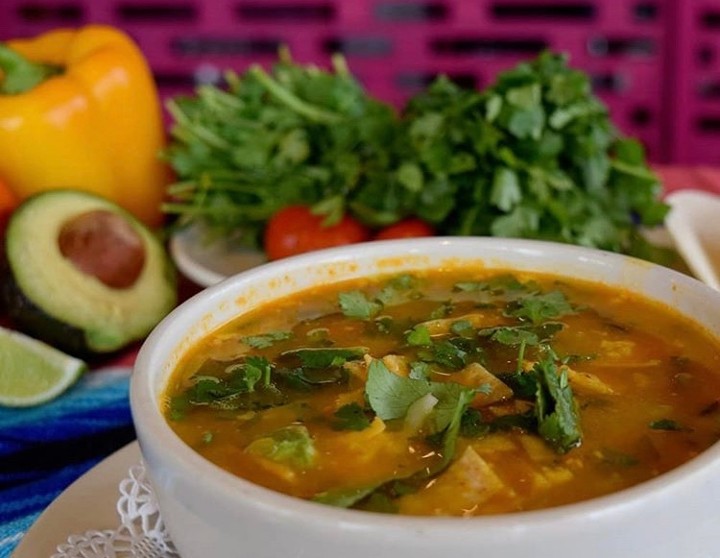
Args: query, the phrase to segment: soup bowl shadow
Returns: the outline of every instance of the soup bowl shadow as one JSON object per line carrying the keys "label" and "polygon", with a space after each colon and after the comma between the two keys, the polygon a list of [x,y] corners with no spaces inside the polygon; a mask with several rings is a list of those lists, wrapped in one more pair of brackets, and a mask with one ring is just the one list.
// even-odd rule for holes
{"label": "soup bowl shadow", "polygon": [[698,281],[664,267],[612,253],[540,241],[465,237],[381,241],[319,251],[259,266],[206,289],[176,308],[148,337],[137,358],[131,382],[131,408],[143,459],[168,531],[183,558],[289,557],[336,558],[433,558],[443,555],[514,558],[533,556],[560,558],[706,558],[720,556],[720,530],[717,526],[720,500],[720,443],[685,464],[659,477],[614,494],[545,510],[469,518],[407,517],[335,508],[283,495],[238,478],[207,461],[177,437],[161,413],[161,398],[169,377],[189,348],[213,330],[241,314],[273,300],[316,285],[355,278],[451,266],[477,265],[481,268],[539,272],[619,286],[675,308],[720,337],[720,294]]}

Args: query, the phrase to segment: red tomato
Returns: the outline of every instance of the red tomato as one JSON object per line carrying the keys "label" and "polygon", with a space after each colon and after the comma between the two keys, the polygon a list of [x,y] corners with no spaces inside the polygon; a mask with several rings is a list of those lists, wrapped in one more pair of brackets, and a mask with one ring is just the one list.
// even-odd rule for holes
{"label": "red tomato", "polygon": [[417,218],[408,218],[380,230],[374,237],[377,240],[381,240],[407,238],[433,236],[435,232],[431,225]]}
{"label": "red tomato", "polygon": [[269,259],[273,260],[313,250],[359,242],[369,239],[369,230],[359,222],[346,213],[338,224],[330,226],[323,226],[324,217],[312,214],[309,207],[303,206],[288,206],[275,214],[267,224],[264,235],[264,249]]}

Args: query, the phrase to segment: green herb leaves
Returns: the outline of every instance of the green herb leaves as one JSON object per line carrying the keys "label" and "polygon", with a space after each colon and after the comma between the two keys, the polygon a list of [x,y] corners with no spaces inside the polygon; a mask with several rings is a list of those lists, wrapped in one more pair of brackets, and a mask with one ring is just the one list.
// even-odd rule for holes
{"label": "green herb leaves", "polygon": [[580,428],[578,411],[568,379],[567,370],[563,368],[559,368],[550,354],[535,364],[532,370],[536,382],[536,401],[535,412],[538,422],[538,433],[560,453],[565,453],[580,444],[582,436]]}
{"label": "green herb leaves", "polygon": [[[659,225],[669,208],[659,200],[660,182],[647,166],[641,145],[633,139],[623,138],[610,121],[606,107],[592,94],[588,76],[569,67],[564,56],[548,52],[498,75],[494,84],[482,91],[465,89],[442,76],[409,101],[399,117],[391,107],[370,97],[350,74],[341,55],[333,58],[333,72],[295,64],[285,49],[270,73],[255,65],[240,76],[227,74],[227,90],[205,84],[193,96],[172,98],[167,107],[173,118],[172,141],[165,155],[180,180],[171,186],[165,212],[180,215],[180,224],[200,221],[218,235],[227,235],[246,244],[257,245],[264,225],[277,210],[292,204],[309,205],[335,223],[346,210],[371,227],[381,227],[413,215],[432,223],[439,234],[514,236],[561,241],[653,257],[637,231],[638,225]],[[372,316],[372,304],[360,314]]]}

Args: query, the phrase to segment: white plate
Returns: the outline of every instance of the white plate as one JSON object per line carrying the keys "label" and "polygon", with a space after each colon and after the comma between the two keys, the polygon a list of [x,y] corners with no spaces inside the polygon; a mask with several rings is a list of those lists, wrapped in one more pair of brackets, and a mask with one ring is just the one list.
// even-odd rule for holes
{"label": "white plate", "polygon": [[668,195],[666,199],[671,208],[666,220],[666,226],[679,252],[695,276],[713,288],[720,290],[720,196],[699,190],[683,190]]}
{"label": "white plate", "polygon": [[116,529],[120,521],[116,508],[119,495],[119,483],[128,476],[129,469],[140,462],[141,458],[138,442],[132,442],[105,459],[73,483],[44,511],[26,534],[12,555],[12,558],[47,558],[55,552],[58,545],[65,543],[69,535],[80,535],[90,530]]}
{"label": "white plate", "polygon": [[[703,191],[688,189],[669,194],[664,200],[672,206],[663,227],[644,232],[650,241],[661,246],[675,246],[695,276],[713,288],[720,290],[720,196]],[[179,270],[197,284],[206,287],[217,283],[230,276],[266,262],[264,254],[259,251],[235,247],[229,242],[221,240],[203,242],[203,229],[197,224],[174,233],[170,242],[170,253]]]}
{"label": "white plate", "polygon": [[211,242],[204,242],[203,228],[197,225],[192,225],[173,234],[170,240],[169,246],[170,254],[179,270],[192,281],[201,286],[208,287],[230,276],[266,262],[265,255],[260,251],[237,247],[226,241],[218,240]]}

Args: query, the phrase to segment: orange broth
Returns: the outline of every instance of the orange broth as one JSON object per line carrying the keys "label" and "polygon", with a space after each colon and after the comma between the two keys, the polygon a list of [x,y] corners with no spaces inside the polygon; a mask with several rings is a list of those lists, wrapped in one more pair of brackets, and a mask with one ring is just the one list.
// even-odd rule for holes
{"label": "orange broth", "polygon": [[259,485],[295,496],[345,507],[417,515],[482,515],[552,507],[608,494],[653,478],[691,459],[717,441],[720,434],[720,347],[718,339],[667,307],[620,289],[545,275],[460,269],[373,278],[322,286],[265,304],[211,333],[188,352],[170,380],[164,400],[169,425],[185,442],[216,465]]}

